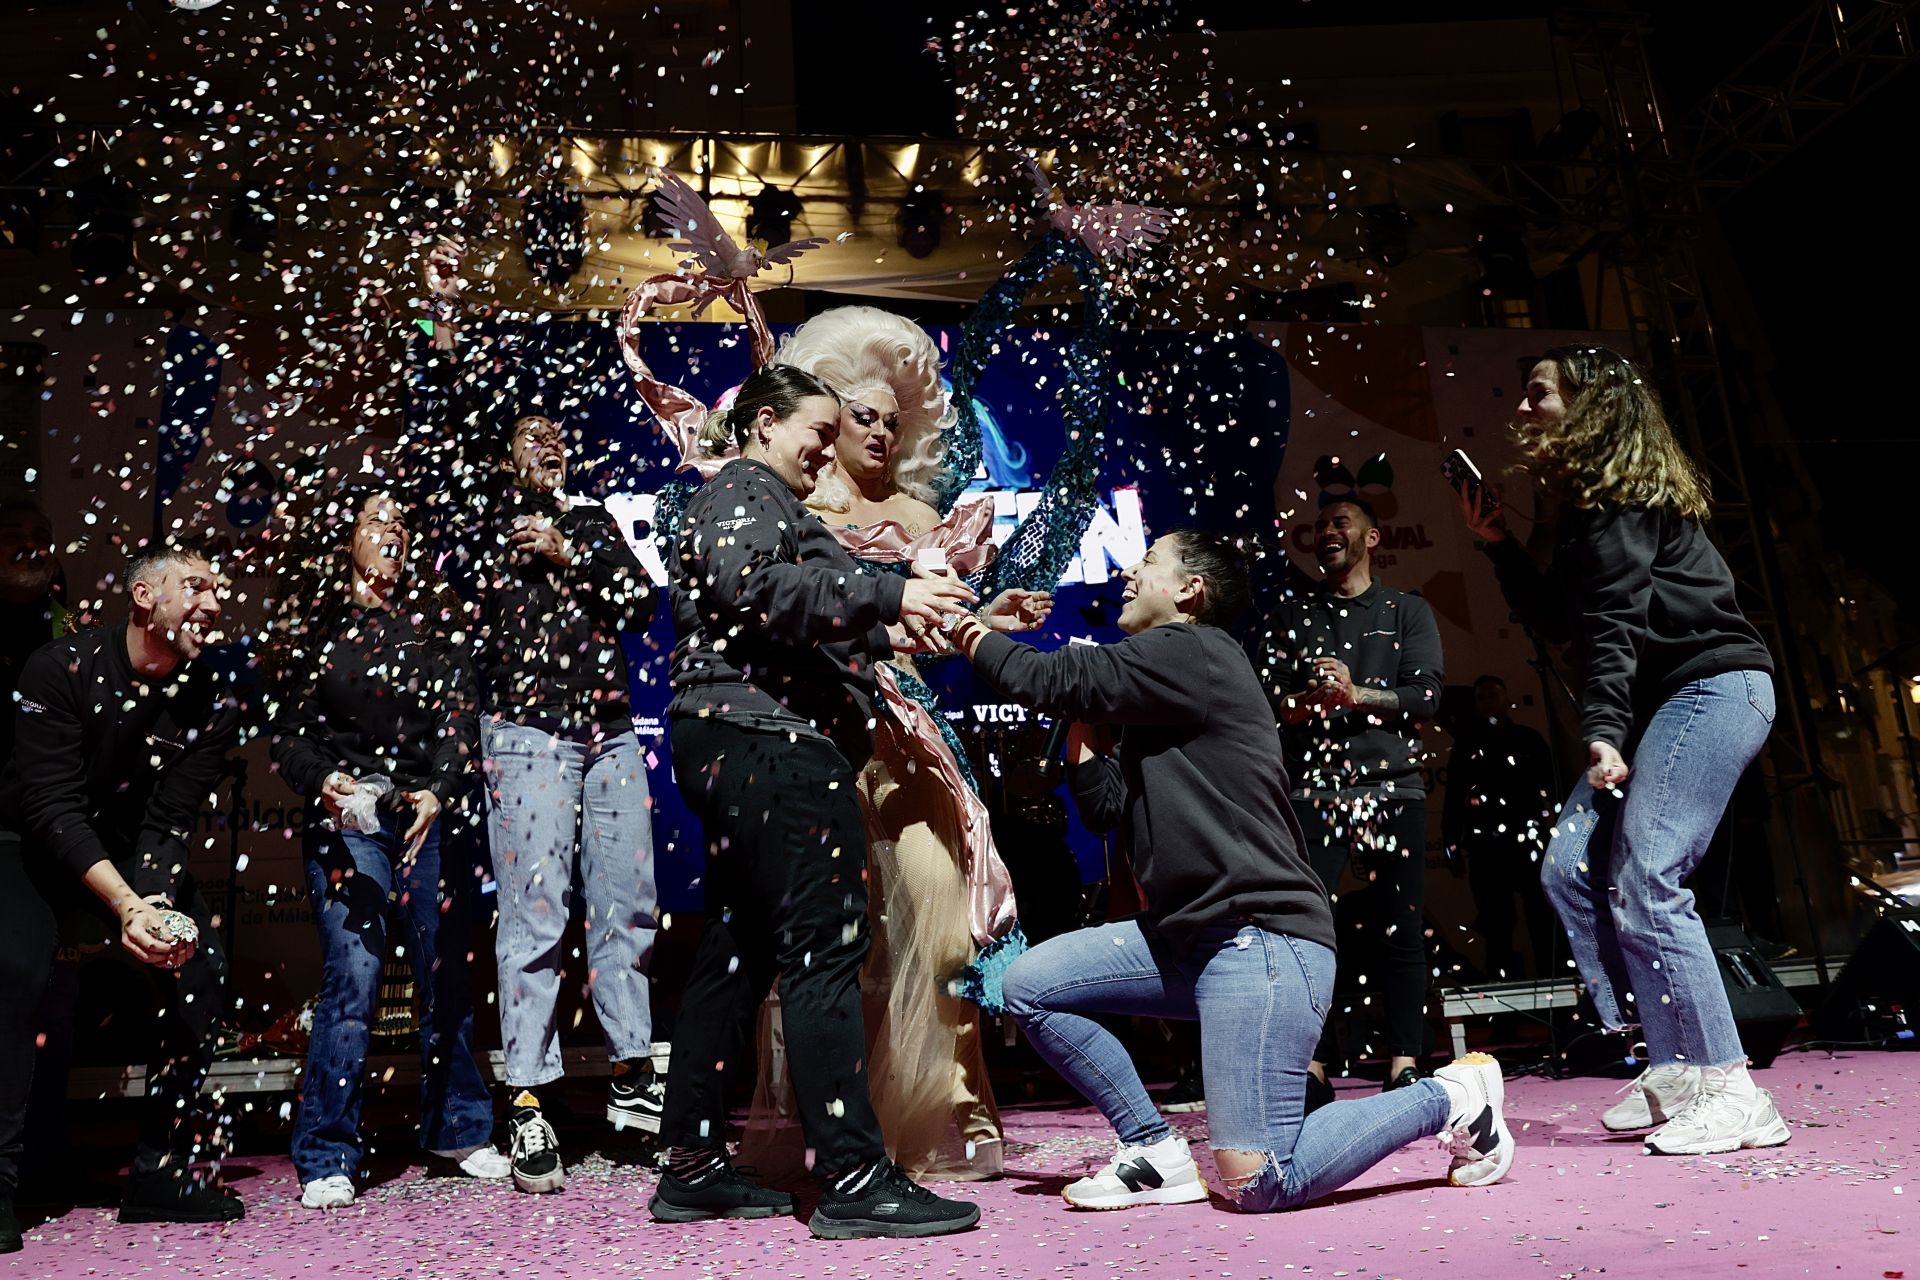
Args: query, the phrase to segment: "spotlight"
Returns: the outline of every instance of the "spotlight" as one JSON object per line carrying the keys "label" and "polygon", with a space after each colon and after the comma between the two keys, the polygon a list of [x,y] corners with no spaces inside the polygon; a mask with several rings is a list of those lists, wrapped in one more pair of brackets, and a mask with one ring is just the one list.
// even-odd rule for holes
{"label": "spotlight", "polygon": [[243,188],[240,199],[232,208],[229,229],[232,238],[242,251],[258,254],[264,253],[276,237],[279,220],[276,203],[266,194],[265,184],[250,182]]}
{"label": "spotlight", "polygon": [[912,257],[921,260],[931,255],[940,245],[945,211],[942,197],[936,192],[930,192],[917,185],[903,202],[898,217],[898,237],[900,246]]}
{"label": "spotlight", "polygon": [[559,183],[551,183],[530,192],[525,199],[522,218],[523,252],[527,265],[539,279],[555,287],[564,286],[583,264],[586,246],[585,211],[582,196]]}
{"label": "spotlight", "polygon": [[133,246],[138,199],[131,185],[121,179],[95,178],[78,185],[71,194],[76,227],[68,244],[73,265],[90,281],[103,282],[130,269],[134,261]]}
{"label": "spotlight", "polygon": [[781,190],[769,184],[756,195],[750,205],[746,227],[748,239],[762,242],[770,248],[791,242],[793,221],[802,213],[801,201],[791,192]]}

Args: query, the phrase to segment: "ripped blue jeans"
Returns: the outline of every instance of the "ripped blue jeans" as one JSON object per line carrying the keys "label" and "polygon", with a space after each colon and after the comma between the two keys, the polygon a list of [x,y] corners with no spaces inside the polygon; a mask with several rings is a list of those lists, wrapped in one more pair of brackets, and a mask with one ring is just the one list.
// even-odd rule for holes
{"label": "ripped blue jeans", "polygon": [[1227,1194],[1245,1212],[1292,1209],[1341,1187],[1408,1142],[1440,1133],[1448,1117],[1447,1093],[1436,1081],[1331,1104],[1305,1116],[1306,1069],[1320,1037],[1334,980],[1335,953],[1323,945],[1249,925],[1208,931],[1182,951],[1151,927],[1131,919],[1054,937],[1015,960],[1005,976],[1006,1003],[1039,1054],[1103,1112],[1123,1143],[1151,1144],[1169,1135],[1171,1129],[1151,1100],[1124,1046],[1090,1014],[1128,1015],[1199,1021],[1211,1146],[1217,1151],[1266,1153],[1260,1173],[1228,1183]]}

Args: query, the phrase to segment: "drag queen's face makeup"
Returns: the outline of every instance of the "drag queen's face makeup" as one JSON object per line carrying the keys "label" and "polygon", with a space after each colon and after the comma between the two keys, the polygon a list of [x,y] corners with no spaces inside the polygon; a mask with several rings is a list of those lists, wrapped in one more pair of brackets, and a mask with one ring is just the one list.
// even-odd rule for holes
{"label": "drag queen's face makeup", "polygon": [[889,475],[896,456],[899,411],[897,399],[883,389],[862,392],[842,405],[839,416],[840,432],[834,448],[835,462],[849,481],[856,483]]}

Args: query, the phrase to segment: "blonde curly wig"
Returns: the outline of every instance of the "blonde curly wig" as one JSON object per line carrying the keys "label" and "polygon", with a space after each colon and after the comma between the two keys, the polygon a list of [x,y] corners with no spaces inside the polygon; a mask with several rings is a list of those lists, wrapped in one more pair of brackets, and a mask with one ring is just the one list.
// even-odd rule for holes
{"label": "blonde curly wig", "polygon": [[[957,417],[940,379],[940,355],[932,338],[921,327],[888,312],[864,305],[832,309],[810,320],[782,340],[776,359],[814,375],[837,392],[845,403],[877,390],[888,390],[900,405],[893,466],[893,480],[899,491],[932,505],[947,453],[943,432]],[[823,471],[807,505],[820,509],[843,512],[851,507],[853,493],[836,466]]]}

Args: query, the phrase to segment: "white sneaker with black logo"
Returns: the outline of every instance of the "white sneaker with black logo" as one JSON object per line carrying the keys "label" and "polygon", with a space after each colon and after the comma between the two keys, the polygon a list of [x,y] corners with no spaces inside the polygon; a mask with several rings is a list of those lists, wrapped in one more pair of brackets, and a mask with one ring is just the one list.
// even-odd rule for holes
{"label": "white sneaker with black logo", "polygon": [[1177,1204],[1206,1200],[1208,1189],[1191,1155],[1185,1138],[1171,1135],[1152,1145],[1118,1144],[1115,1159],[1096,1173],[1067,1185],[1063,1194],[1068,1206],[1092,1210],[1110,1210],[1150,1204]]}
{"label": "white sneaker with black logo", "polygon": [[1501,1068],[1491,1055],[1471,1052],[1434,1072],[1434,1078],[1447,1088],[1451,1109],[1445,1129],[1440,1133],[1441,1146],[1451,1154],[1449,1180],[1454,1186],[1471,1187],[1494,1183],[1504,1177],[1513,1162],[1516,1144],[1504,1118],[1504,1083]]}

